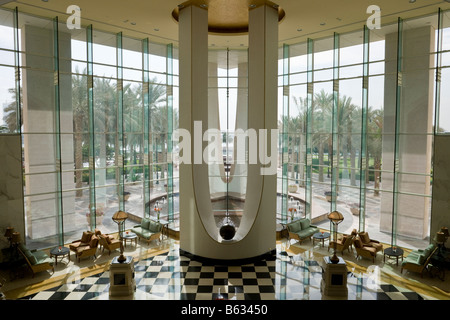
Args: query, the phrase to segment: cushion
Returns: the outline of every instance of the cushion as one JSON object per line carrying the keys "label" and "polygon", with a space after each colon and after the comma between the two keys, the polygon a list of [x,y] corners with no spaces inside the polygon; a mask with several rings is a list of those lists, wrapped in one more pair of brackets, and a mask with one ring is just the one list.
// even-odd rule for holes
{"label": "cushion", "polygon": [[419,255],[417,262],[417,263],[421,265],[425,263],[426,259],[427,258],[423,255]]}
{"label": "cushion", "polygon": [[348,237],[347,235],[343,235],[342,239],[341,240],[342,245],[343,244],[347,241]]}
{"label": "cushion", "polygon": [[363,244],[360,238],[359,237],[354,240],[354,244],[356,248],[362,248],[363,246]]}
{"label": "cushion", "polygon": [[372,247],[364,247],[364,250],[371,252],[374,256],[375,255],[377,251],[376,248]]}
{"label": "cushion", "polygon": [[149,221],[149,226],[148,230],[151,232],[155,233],[160,232],[160,225],[161,227],[160,223],[152,221]]}
{"label": "cushion", "polygon": [[144,229],[149,229],[150,220],[149,219],[143,218],[141,221],[141,227]]}
{"label": "cushion", "polygon": [[381,251],[383,248],[382,244],[376,243],[371,243],[371,246],[377,250],[377,251]]}
{"label": "cushion", "polygon": [[288,225],[288,228],[289,232],[295,233],[301,230],[301,226],[300,221],[296,221],[291,223]]}
{"label": "cushion", "polygon": [[310,227],[310,220],[308,219],[304,219],[300,221],[302,230],[306,229],[306,228]]}
{"label": "cushion", "polygon": [[81,242],[85,243],[89,243],[91,239],[91,238],[93,235],[93,233],[89,231],[85,231],[85,233],[84,231],[81,239]]}
{"label": "cushion", "polygon": [[359,235],[361,240],[363,244],[367,244],[371,241],[370,240],[369,236],[367,232],[360,232]]}
{"label": "cushion", "polygon": [[37,261],[36,257],[32,254],[30,250],[26,249],[24,253],[27,258],[32,265],[34,265],[38,262]]}
{"label": "cushion", "polygon": [[98,237],[94,235],[93,234],[89,243],[89,247],[92,248],[93,248],[97,247],[98,243]]}

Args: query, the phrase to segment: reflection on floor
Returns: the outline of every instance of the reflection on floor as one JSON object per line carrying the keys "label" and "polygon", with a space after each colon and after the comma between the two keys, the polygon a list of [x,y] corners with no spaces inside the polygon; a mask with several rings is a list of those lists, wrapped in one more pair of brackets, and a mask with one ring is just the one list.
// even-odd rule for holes
{"label": "reflection on floor", "polygon": [[[151,300],[155,299],[174,300],[213,300],[219,298],[237,300],[326,300],[335,298],[322,296],[321,287],[323,256],[327,254],[327,250],[319,245],[300,246],[295,244],[289,245],[285,242],[278,242],[276,254],[268,259],[241,266],[212,265],[193,260],[179,253],[179,245],[177,241],[168,238],[162,245],[146,250],[153,253],[146,256],[142,255],[142,248],[135,248],[141,254],[135,257],[135,271],[136,289],[133,296],[122,297],[118,299]],[[346,259],[348,271],[347,277],[348,300],[427,300],[431,299],[448,300],[450,295],[445,291],[391,274],[387,274],[379,267],[371,265],[365,266],[357,263],[365,261]],[[60,281],[50,278],[39,283],[18,288],[5,293],[8,299],[43,300],[110,300],[118,298],[109,296],[109,273],[108,262],[94,267],[85,268],[72,277],[68,272]],[[64,264],[64,260],[57,265]]]}

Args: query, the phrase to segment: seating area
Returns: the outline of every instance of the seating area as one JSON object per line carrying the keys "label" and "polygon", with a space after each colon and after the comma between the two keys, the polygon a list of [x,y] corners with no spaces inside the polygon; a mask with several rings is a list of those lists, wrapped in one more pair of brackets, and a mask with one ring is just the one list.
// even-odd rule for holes
{"label": "seating area", "polygon": [[309,219],[303,218],[305,219],[302,219],[296,220],[286,225],[286,226],[288,233],[288,237],[289,241],[292,239],[296,240],[300,243],[302,243],[302,241],[307,239],[311,240],[311,237],[315,234],[313,233],[319,232],[319,228],[315,225],[311,225],[311,223]]}
{"label": "seating area", "polygon": [[133,232],[138,236],[139,240],[144,240],[148,243],[154,240],[161,240],[160,238],[162,234],[162,224],[156,221],[150,219],[144,218],[142,218],[141,222],[139,225],[135,225],[131,230]]}
{"label": "seating area", "polygon": [[22,243],[18,244],[18,249],[25,259],[29,267],[32,272],[32,276],[34,279],[35,274],[45,271],[50,270],[54,273],[54,261],[50,258],[48,254],[43,251],[37,250],[30,250]]}
{"label": "seating area", "polygon": [[120,248],[120,241],[109,235],[103,235],[99,229],[95,229],[94,232],[88,231],[83,232],[81,239],[73,241],[69,246],[69,249],[74,252],[76,257],[79,261],[84,258],[94,257],[94,259],[96,258],[97,250],[99,246],[103,247],[103,252],[105,248],[110,252],[119,248]]}
{"label": "seating area", "polygon": [[408,254],[408,255],[404,260],[401,265],[401,273],[403,273],[403,270],[408,270],[408,271],[420,273],[421,277],[423,277],[423,274],[427,267],[431,259],[438,249],[438,247],[434,244],[430,244],[427,248],[423,249],[414,250]]}

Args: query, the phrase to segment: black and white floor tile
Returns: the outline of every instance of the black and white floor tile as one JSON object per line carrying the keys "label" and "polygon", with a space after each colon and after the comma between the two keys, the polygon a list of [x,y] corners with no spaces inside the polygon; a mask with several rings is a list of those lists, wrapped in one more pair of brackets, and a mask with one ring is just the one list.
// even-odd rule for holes
{"label": "black and white floor tile", "polygon": [[[135,274],[136,288],[134,296],[128,299],[143,300],[213,300],[221,298],[231,300],[323,300],[321,290],[322,268],[318,262],[307,255],[293,255],[285,251],[280,247],[272,258],[240,266],[214,265],[197,261],[180,254],[178,247],[174,246],[165,253],[135,262]],[[21,298],[27,300],[111,300],[109,293],[109,272],[105,271],[95,275],[69,282],[59,286]],[[422,296],[410,290],[385,283],[380,283],[376,276],[349,272],[347,280],[348,294],[347,300],[423,300]]]}

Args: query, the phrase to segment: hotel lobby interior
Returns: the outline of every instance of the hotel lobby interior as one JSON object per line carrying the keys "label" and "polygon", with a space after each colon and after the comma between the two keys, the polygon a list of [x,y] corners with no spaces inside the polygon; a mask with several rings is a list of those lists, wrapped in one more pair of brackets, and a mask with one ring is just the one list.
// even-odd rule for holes
{"label": "hotel lobby interior", "polygon": [[256,302],[305,300],[312,301],[450,300],[450,245],[448,229],[450,225],[450,59],[450,0],[344,0],[340,1],[260,0],[121,1],[113,0],[0,0],[0,151],[0,299],[12,301],[128,300],[205,301],[218,300]]}

